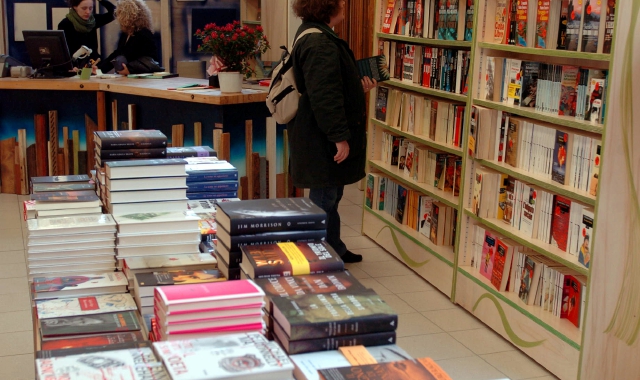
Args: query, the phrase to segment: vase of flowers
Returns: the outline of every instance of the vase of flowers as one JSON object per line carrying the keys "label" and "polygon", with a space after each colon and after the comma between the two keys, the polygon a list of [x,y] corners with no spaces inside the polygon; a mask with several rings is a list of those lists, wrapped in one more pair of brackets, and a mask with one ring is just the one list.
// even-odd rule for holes
{"label": "vase of flowers", "polygon": [[[218,75],[220,86],[222,92],[240,92],[242,77],[248,78],[255,72],[250,63],[256,55],[264,53],[269,49],[269,44],[261,26],[254,28],[247,26],[242,26],[237,20],[224,26],[218,26],[214,23],[208,24],[202,29],[198,29],[194,35],[202,41],[197,50],[201,52],[213,53],[207,72],[211,75]],[[226,80],[225,76],[234,78],[230,82]],[[226,83],[232,83],[232,88],[226,87]]]}

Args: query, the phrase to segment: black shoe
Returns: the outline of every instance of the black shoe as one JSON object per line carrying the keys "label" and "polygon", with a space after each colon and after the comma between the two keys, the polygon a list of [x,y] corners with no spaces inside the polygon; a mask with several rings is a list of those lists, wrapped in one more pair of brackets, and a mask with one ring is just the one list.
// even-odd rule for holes
{"label": "black shoe", "polygon": [[354,263],[361,262],[363,257],[361,256],[363,255],[356,254],[348,250],[347,250],[345,254],[341,256],[342,259],[344,263]]}

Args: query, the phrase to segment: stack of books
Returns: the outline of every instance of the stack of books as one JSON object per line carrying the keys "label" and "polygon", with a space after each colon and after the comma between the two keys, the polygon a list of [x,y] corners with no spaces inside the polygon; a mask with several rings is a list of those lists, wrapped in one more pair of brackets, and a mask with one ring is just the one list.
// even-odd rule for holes
{"label": "stack of books", "polygon": [[[212,199],[190,200],[187,204],[188,208],[200,217],[199,226],[200,226],[201,238],[202,242],[210,242],[216,245],[217,239],[216,235],[217,231],[217,224],[215,219],[218,203],[240,201],[240,198],[222,198],[218,199]],[[207,250],[204,251],[201,244],[201,252],[205,253]]]}
{"label": "stack of books", "polygon": [[27,246],[29,278],[52,275],[61,276],[87,272],[100,273],[115,270],[115,259],[114,255],[116,226],[113,217],[108,214],[85,215],[26,220],[29,233]]}
{"label": "stack of books", "polygon": [[263,332],[265,327],[263,321],[262,308],[264,304],[264,292],[254,282],[247,280],[238,280],[177,286],[159,287],[155,288],[155,321],[154,328],[151,334],[154,341],[178,340],[200,338],[229,333]]}
{"label": "stack of books", "polygon": [[[326,213],[312,202],[309,198],[284,198],[282,199],[264,199],[219,203],[215,217],[217,227],[216,238],[217,236],[216,255],[220,268],[228,268],[228,272],[239,267],[242,260],[241,246],[283,242],[300,242],[322,240],[326,239]],[[228,279],[233,279],[230,273]]]}
{"label": "stack of books", "polygon": [[30,193],[33,194],[48,192],[73,191],[91,190],[95,189],[95,184],[90,183],[89,175],[83,174],[81,175],[55,176],[31,177],[30,186]]}
{"label": "stack of books", "polygon": [[105,162],[116,161],[135,159],[144,159],[167,158],[167,137],[161,131],[155,130],[123,130],[119,131],[94,131],[95,155],[96,168],[104,167]]}
{"label": "stack of books", "polygon": [[[171,342],[157,342],[153,343],[154,348],[165,365],[172,380],[213,379],[292,379],[294,366],[289,358],[275,342],[269,342],[265,337],[258,333],[246,333],[244,334],[233,334],[217,337]],[[236,363],[242,359],[242,365]]]}
{"label": "stack of books", "polygon": [[33,203],[29,204],[35,211],[35,218],[52,217],[56,217],[72,215],[89,215],[102,214],[102,205],[99,198],[96,194],[95,190],[91,190],[68,191],[46,192],[35,193],[30,196]]}
{"label": "stack of books", "polygon": [[151,159],[149,160],[133,160],[106,162],[104,170],[105,174],[104,178],[105,184],[101,191],[101,195],[106,208],[110,214],[127,214],[163,211],[183,211],[187,209],[185,160],[179,159]]}
{"label": "stack of books", "polygon": [[237,198],[238,188],[238,172],[236,168],[228,162],[223,160],[219,160],[215,157],[188,157],[184,159],[187,161],[186,171],[188,175],[187,180],[187,197],[192,200],[197,199]]}
{"label": "stack of books", "polygon": [[119,267],[123,266],[120,260],[131,257],[186,254],[195,254],[199,252],[200,233],[198,225],[199,217],[190,211],[168,211],[164,212],[160,209],[156,212],[149,212],[114,215],[118,230],[116,248]]}

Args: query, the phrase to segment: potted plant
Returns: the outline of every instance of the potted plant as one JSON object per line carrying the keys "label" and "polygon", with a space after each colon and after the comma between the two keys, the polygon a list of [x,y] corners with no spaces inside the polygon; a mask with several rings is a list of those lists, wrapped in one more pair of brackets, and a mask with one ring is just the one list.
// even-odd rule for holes
{"label": "potted plant", "polygon": [[[241,25],[237,20],[224,26],[218,26],[214,23],[207,24],[203,29],[198,29],[194,35],[203,42],[198,46],[197,51],[212,53],[211,64],[207,71],[211,75],[218,74],[221,92],[241,92],[242,77],[250,77],[254,72],[250,62],[256,55],[264,53],[269,49],[269,43],[260,25],[255,28]],[[227,87],[228,83],[232,87]]]}

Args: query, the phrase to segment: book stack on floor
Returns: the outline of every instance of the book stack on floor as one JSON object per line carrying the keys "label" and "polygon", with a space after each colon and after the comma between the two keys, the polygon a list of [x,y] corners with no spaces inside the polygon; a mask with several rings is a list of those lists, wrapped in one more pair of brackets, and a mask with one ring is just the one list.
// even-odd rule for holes
{"label": "book stack on floor", "polygon": [[183,159],[188,162],[186,166],[187,180],[187,197],[192,200],[199,199],[237,198],[238,190],[238,172],[236,168],[228,162],[223,160],[219,160],[215,157],[188,157]]}
{"label": "book stack on floor", "polygon": [[321,240],[326,239],[326,213],[312,202],[309,198],[283,198],[281,199],[265,199],[220,203],[216,212],[217,234],[216,256],[221,270],[228,273],[228,279],[237,279],[240,274],[239,266],[242,260],[241,246],[281,242],[299,242]]}
{"label": "book stack on floor", "polygon": [[[265,337],[258,333],[245,333],[243,334],[230,334],[224,336],[172,342],[154,342],[153,346],[159,357],[164,363],[172,380],[245,379],[291,379],[294,367],[290,359],[275,342],[269,342]],[[242,365],[235,363],[242,358]]]}
{"label": "book stack on floor", "polygon": [[146,159],[167,158],[167,137],[161,131],[155,130],[122,130],[118,131],[94,131],[95,155],[96,168],[104,167],[105,162],[137,159]]}
{"label": "book stack on floor", "polygon": [[96,215],[84,215],[27,220],[27,225],[29,233],[27,246],[29,278],[52,275],[70,275],[90,271],[94,273],[101,273],[115,270],[115,236],[116,226],[113,217],[108,214],[100,214]]}
{"label": "book stack on floor", "polygon": [[73,215],[91,215],[102,214],[102,204],[94,189],[87,190],[69,191],[45,192],[35,193],[30,196],[32,202],[28,207],[32,206],[35,211],[35,218],[57,217]]}
{"label": "book stack on floor", "polygon": [[148,160],[132,160],[109,162],[105,163],[105,185],[101,191],[101,196],[108,212],[115,215],[154,212],[183,211],[187,209],[186,202],[186,175],[185,168],[186,162],[182,159],[150,159]]}
{"label": "book stack on floor", "polygon": [[155,292],[155,322],[152,336],[154,341],[178,340],[207,337],[229,333],[263,332],[265,327],[263,321],[262,308],[264,304],[264,293],[254,282],[247,280],[239,280],[176,286],[156,287]]}
{"label": "book stack on floor", "polygon": [[81,175],[55,176],[31,177],[30,186],[30,193],[33,194],[49,192],[71,191],[94,190],[96,185],[90,182],[89,175],[83,174]]}
{"label": "book stack on floor", "polygon": [[372,289],[368,289],[348,273],[344,271],[344,264],[335,251],[326,242],[313,242],[281,243],[242,247],[243,259],[241,266],[243,275],[254,279],[268,297],[266,305],[270,317],[268,326],[274,337],[289,354],[293,354],[336,349],[341,346],[360,345],[373,346],[395,343],[398,318],[394,311]]}

